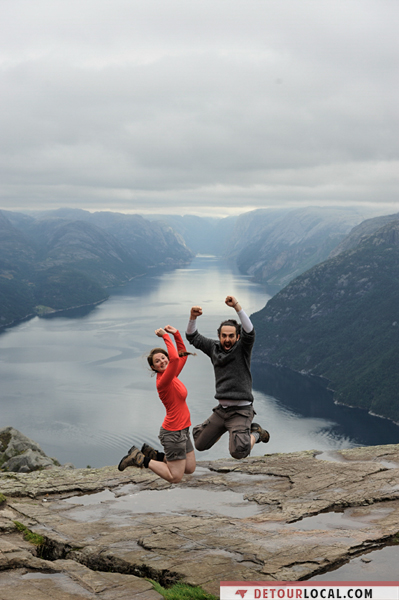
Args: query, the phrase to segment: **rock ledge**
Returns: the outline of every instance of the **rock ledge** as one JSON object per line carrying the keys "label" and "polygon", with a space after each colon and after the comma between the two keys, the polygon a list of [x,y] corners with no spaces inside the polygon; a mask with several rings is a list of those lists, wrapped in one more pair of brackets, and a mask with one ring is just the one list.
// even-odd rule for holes
{"label": "rock ledge", "polygon": [[[61,594],[57,595],[57,584],[63,577],[79,599],[79,585],[82,598],[160,598],[143,577],[150,577],[166,583],[180,579],[218,595],[220,580],[292,581],[309,579],[374,549],[394,542],[399,536],[399,444],[344,450],[329,454],[311,451],[253,457],[240,461],[230,459],[199,463],[197,471],[177,485],[169,485],[149,471],[132,468],[120,473],[115,466],[98,469],[69,469],[56,468],[28,473],[0,473],[0,490],[8,500],[0,506],[1,543],[0,548],[0,599],[4,590],[18,588],[20,595],[7,595],[8,599],[25,597],[21,592],[23,585],[53,585],[52,600],[61,600]],[[43,544],[37,547],[25,541],[14,525],[16,521],[43,537]]]}

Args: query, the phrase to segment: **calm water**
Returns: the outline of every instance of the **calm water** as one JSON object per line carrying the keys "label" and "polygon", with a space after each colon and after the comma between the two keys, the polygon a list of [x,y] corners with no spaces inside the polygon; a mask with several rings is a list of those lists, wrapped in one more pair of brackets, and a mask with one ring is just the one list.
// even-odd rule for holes
{"label": "calm water", "polygon": [[[261,286],[253,283],[222,261],[213,257],[197,257],[189,267],[162,274],[155,274],[136,279],[124,287],[113,291],[109,300],[95,308],[72,311],[45,319],[34,318],[0,334],[0,427],[12,426],[37,442],[49,456],[55,457],[62,463],[70,462],[79,467],[117,464],[124,453],[133,443],[140,444],[144,441],[159,447],[157,435],[165,413],[156,393],[155,382],[148,370],[145,357],[146,351],[162,342],[154,335],[154,329],[169,324],[185,331],[191,304],[202,304],[204,314],[199,321],[200,332],[213,337],[221,320],[233,314],[224,304],[226,294],[235,294],[248,314],[261,309],[270,297]],[[325,451],[365,444],[399,443],[399,428],[385,420],[371,417],[365,413],[334,405],[330,393],[312,379],[268,367],[254,370],[256,419],[271,431],[271,440],[268,445],[256,446],[257,453],[291,451],[316,448]],[[215,404],[213,371],[207,356],[189,357],[181,378],[188,389],[188,399],[193,425],[207,418]],[[228,456],[227,439],[225,435],[210,451],[198,454],[198,459],[214,459]]]}

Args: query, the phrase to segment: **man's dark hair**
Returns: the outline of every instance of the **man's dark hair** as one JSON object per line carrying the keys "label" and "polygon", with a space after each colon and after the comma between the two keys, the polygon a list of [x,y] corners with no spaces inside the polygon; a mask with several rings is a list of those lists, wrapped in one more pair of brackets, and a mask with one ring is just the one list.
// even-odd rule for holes
{"label": "man's dark hair", "polygon": [[228,319],[230,320],[223,321],[220,325],[217,331],[218,335],[219,338],[220,336],[222,327],[225,326],[230,326],[235,327],[237,336],[241,335],[241,325],[237,321],[233,319]]}

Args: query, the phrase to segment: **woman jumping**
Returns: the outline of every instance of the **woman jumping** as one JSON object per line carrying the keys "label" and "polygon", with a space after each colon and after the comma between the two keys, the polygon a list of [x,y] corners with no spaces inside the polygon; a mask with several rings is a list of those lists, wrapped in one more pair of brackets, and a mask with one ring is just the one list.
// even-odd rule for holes
{"label": "woman jumping", "polygon": [[[186,362],[187,356],[192,353],[187,352],[179,331],[168,324],[164,329],[158,329],[154,331],[158,337],[162,337],[167,347],[167,351],[161,348],[155,348],[151,350],[147,358],[150,368],[157,373],[156,385],[159,396],[166,409],[166,416],[160,429],[159,438],[165,452],[159,452],[147,444],[143,444],[141,451],[133,445],[119,463],[118,468],[121,471],[130,466],[143,467],[148,468],[171,484],[180,482],[184,474],[191,474],[195,471],[196,463],[194,449],[190,437],[189,428],[191,424],[189,408],[186,403],[187,389],[178,377]],[[173,334],[177,350],[171,340],[168,334]]]}

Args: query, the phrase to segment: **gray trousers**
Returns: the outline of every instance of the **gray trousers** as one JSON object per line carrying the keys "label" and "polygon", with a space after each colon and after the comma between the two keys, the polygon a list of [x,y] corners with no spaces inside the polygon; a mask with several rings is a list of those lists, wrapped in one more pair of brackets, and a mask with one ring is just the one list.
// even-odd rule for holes
{"label": "gray trousers", "polygon": [[232,406],[225,408],[219,405],[213,409],[212,415],[201,424],[193,427],[193,435],[195,446],[198,451],[202,451],[207,450],[212,447],[225,432],[229,431],[229,451],[232,457],[238,459],[245,458],[250,454],[251,448],[251,425],[255,412],[252,405],[236,407]]}

